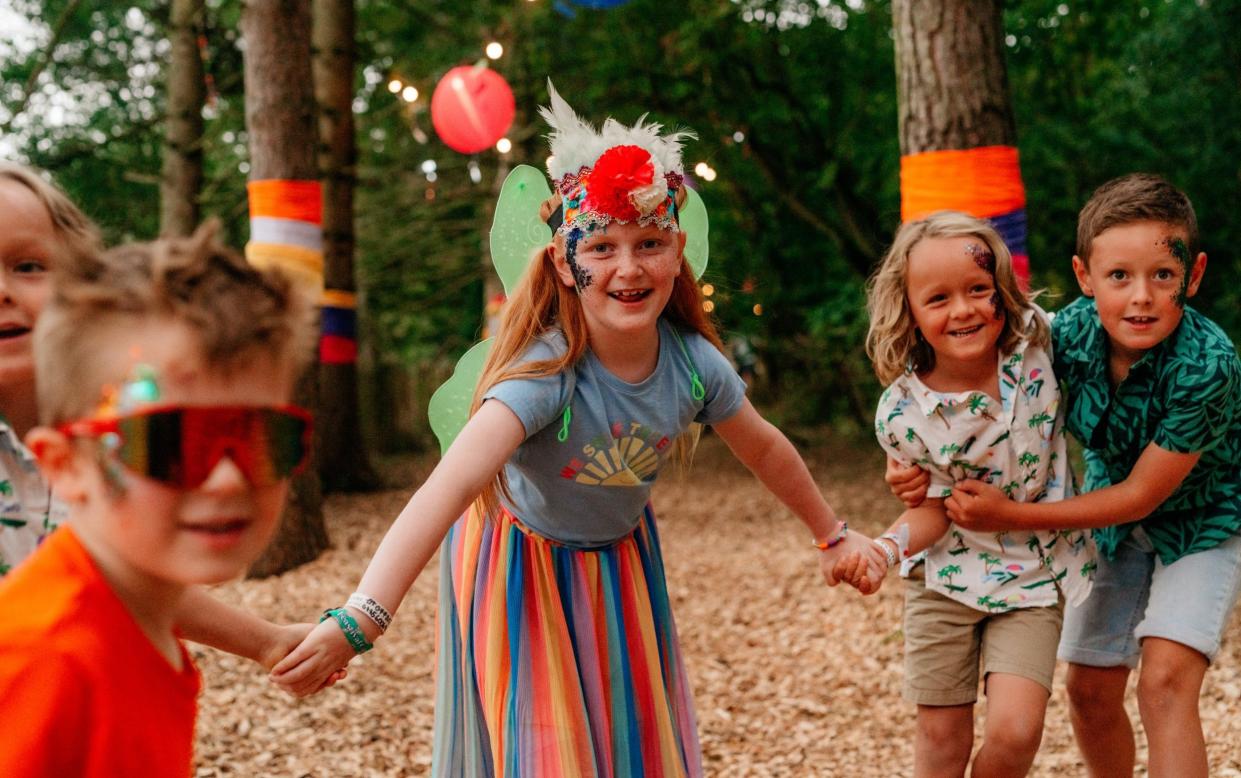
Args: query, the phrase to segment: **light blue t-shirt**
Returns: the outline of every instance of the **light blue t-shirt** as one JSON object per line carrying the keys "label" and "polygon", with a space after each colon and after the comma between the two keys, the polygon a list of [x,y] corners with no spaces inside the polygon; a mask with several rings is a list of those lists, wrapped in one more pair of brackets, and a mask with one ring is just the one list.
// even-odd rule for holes
{"label": "light blue t-shirt", "polygon": [[[599,545],[619,539],[636,527],[661,466],[672,449],[674,440],[694,422],[711,424],[726,420],[742,408],[746,386],[720,351],[695,332],[678,332],[663,318],[659,323],[660,348],[657,366],[650,376],[638,383],[625,382],[608,371],[589,349],[571,371],[541,378],[504,381],[488,389],[484,399],[496,399],[512,410],[522,423],[527,436],[504,468],[512,500],[501,500],[524,524],[543,536],[572,545]],[[568,349],[562,334],[555,330],[534,343],[520,361],[524,362],[554,359]],[[702,400],[693,399],[691,374],[695,369],[705,392]],[[572,407],[566,440],[560,442],[565,406]]]}

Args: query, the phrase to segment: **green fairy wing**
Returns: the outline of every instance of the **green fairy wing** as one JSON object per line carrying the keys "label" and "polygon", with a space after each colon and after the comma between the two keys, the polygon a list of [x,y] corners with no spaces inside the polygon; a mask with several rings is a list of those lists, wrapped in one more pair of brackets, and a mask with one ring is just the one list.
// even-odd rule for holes
{"label": "green fairy wing", "polygon": [[[552,241],[551,228],[539,218],[540,205],[553,194],[544,174],[533,166],[519,164],[506,178],[498,199],[490,235],[491,257],[506,293],[512,294],[536,249]],[[440,443],[442,453],[446,452],[467,421],[474,391],[493,340],[487,339],[473,346],[459,360],[450,379],[437,389],[430,400],[428,415],[432,429]],[[687,187],[687,200],[679,216],[681,229],[686,232],[685,256],[697,278],[701,278],[708,261],[708,216],[700,195]]]}

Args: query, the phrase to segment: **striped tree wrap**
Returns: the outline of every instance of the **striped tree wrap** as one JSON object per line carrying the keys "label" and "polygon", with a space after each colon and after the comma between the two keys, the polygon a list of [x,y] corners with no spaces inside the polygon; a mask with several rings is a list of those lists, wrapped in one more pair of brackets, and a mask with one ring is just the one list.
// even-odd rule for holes
{"label": "striped tree wrap", "polygon": [[702,776],[702,760],[692,699],[670,609],[654,516],[649,504],[636,530],[611,545],[587,549],[567,546],[537,535],[507,511],[487,522],[472,509],[452,527],[441,549],[436,709],[432,774],[436,776],[518,776],[525,777]]}
{"label": "striped tree wrap", "polygon": [[940,210],[958,210],[989,221],[1000,234],[1012,254],[1014,270],[1024,288],[1029,286],[1029,261],[1027,245],[1026,196],[1020,170],[1018,150],[1011,146],[986,146],[969,149],[929,151],[901,157],[901,217],[903,222],[915,220]]}

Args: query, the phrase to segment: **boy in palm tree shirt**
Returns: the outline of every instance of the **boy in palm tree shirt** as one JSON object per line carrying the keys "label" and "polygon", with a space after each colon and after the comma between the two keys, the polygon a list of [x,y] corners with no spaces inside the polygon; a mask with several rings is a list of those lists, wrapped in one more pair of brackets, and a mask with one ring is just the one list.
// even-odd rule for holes
{"label": "boy in palm tree shirt", "polygon": [[1197,704],[1205,672],[1216,652],[1241,586],[1241,367],[1233,344],[1219,327],[1184,303],[1199,289],[1208,259],[1199,250],[1196,218],[1188,197],[1159,177],[1135,173],[1100,186],[1080,213],[1074,271],[1085,297],[1067,306],[1054,320],[1055,370],[1067,392],[1067,428],[1085,445],[1085,495],[1058,503],[1018,504],[976,480],[960,483],[946,503],[953,520],[975,529],[1093,527],[1100,557],[1094,592],[1081,607],[1067,609],[1060,656],[1070,662],[1068,685],[1074,729],[1091,775],[1132,775],[1135,758],[1134,734],[1123,705],[1128,673],[1142,659],[1137,698],[1149,745],[1151,775],[1206,776],[1209,770]]}

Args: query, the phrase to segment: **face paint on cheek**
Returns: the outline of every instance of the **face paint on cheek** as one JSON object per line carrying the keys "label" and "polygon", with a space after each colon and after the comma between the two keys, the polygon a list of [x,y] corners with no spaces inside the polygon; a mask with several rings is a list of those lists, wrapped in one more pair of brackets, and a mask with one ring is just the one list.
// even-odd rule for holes
{"label": "face paint on cheek", "polygon": [[593,280],[591,273],[578,265],[576,257],[578,244],[583,236],[581,228],[574,228],[569,233],[566,240],[566,261],[573,275],[576,286],[579,292],[590,286]]}
{"label": "face paint on cheek", "polygon": [[993,308],[994,319],[998,320],[1002,318],[1002,301],[995,278],[996,262],[994,252],[983,246],[975,243],[971,243],[966,246],[966,253],[970,255],[976,265],[990,275],[996,288],[989,301]]}
{"label": "face paint on cheek", "polygon": [[1188,248],[1183,240],[1178,237],[1168,237],[1163,242],[1166,248],[1182,267],[1182,282],[1180,288],[1173,294],[1173,301],[1178,307],[1184,308],[1190,281],[1190,256]]}

